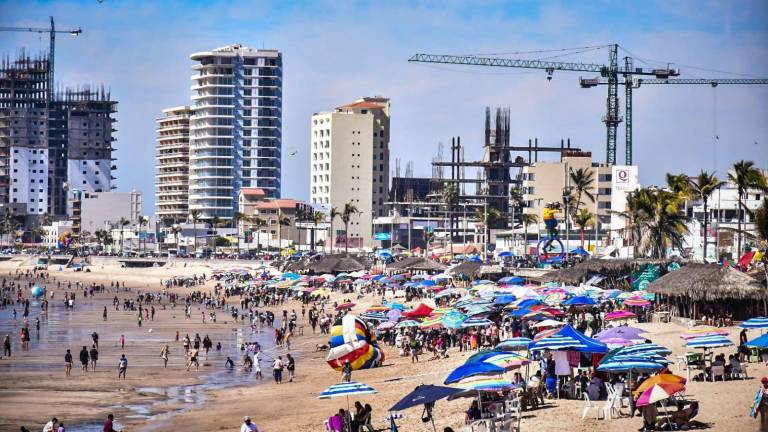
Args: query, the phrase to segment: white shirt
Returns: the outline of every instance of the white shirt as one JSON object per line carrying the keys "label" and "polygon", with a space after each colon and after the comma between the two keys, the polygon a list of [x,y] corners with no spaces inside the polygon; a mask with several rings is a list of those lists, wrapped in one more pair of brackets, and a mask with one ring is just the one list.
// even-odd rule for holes
{"label": "white shirt", "polygon": [[240,432],[259,432],[257,427],[256,426],[252,421],[250,424],[243,423],[241,427]]}
{"label": "white shirt", "polygon": [[48,421],[50,422],[46,423],[43,429],[43,432],[54,432],[54,428],[53,421]]}

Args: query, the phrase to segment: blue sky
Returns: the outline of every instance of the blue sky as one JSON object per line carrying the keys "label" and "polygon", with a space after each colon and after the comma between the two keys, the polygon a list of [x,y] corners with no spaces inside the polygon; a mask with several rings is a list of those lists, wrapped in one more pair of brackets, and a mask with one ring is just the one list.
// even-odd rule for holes
{"label": "blue sky", "polygon": [[[673,63],[688,77],[768,76],[768,2],[762,1],[496,1],[360,2],[164,1],[91,0],[85,1],[0,1],[0,25],[45,26],[51,14],[61,28],[81,26],[84,32],[79,38],[57,38],[57,81],[66,85],[105,84],[118,101],[118,190],[140,189],[144,194],[145,213],[154,210],[154,123],[163,108],[190,103],[191,53],[232,43],[282,50],[284,57],[283,196],[308,198],[309,121],[312,113],[327,110],[362,96],[381,95],[392,98],[392,160],[414,161],[416,175],[427,175],[439,142],[450,143],[451,137],[461,135],[469,157],[479,157],[485,105],[511,107],[513,142],[522,144],[538,136],[540,144],[556,145],[564,137],[604,161],[605,129],[600,121],[605,105],[605,88],[580,89],[577,73],[557,73],[549,83],[543,71],[411,64],[406,61],[415,52],[464,54],[512,52],[620,44],[643,66]],[[666,172],[717,170],[721,177],[734,161],[747,158],[768,167],[768,87],[644,86],[634,93],[634,154],[643,184],[660,184]],[[34,51],[47,49],[47,39],[36,34],[0,33],[0,54],[14,54],[21,48]],[[557,58],[564,61],[607,62],[606,49]],[[550,52],[526,57],[558,55]],[[623,144],[623,126],[618,141]]]}

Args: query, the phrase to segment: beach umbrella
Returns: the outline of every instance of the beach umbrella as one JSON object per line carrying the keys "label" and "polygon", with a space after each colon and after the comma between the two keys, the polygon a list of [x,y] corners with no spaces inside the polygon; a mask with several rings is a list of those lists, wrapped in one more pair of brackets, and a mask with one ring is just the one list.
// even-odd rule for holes
{"label": "beach umbrella", "polygon": [[359,395],[376,394],[376,390],[368,385],[356,382],[344,382],[332,385],[323,391],[318,397],[320,399],[327,399],[345,396],[347,400],[348,409],[349,411],[349,396]]}
{"label": "beach umbrella", "polygon": [[386,312],[390,310],[390,308],[386,306],[380,305],[375,305],[368,307],[365,312]]}
{"label": "beach umbrella", "polygon": [[561,336],[553,335],[531,343],[529,346],[529,351],[546,350],[563,350],[583,348],[587,348],[587,346],[578,340],[570,336]]}
{"label": "beach umbrella", "polygon": [[654,354],[662,356],[671,354],[673,352],[671,350],[665,347],[652,343],[644,343],[623,348],[618,351],[613,355],[641,355]]}
{"label": "beach umbrella", "polygon": [[284,279],[296,280],[301,278],[301,276],[295,273],[291,272],[286,272],[281,275],[281,279],[286,280]]}
{"label": "beach umbrella", "polygon": [[597,304],[597,301],[590,297],[586,296],[575,296],[563,302],[563,305],[568,306],[588,306]]}
{"label": "beach umbrella", "polygon": [[613,348],[630,346],[634,344],[634,342],[628,339],[620,338],[605,338],[603,339],[598,339],[602,342],[606,344],[609,348]]}
{"label": "beach umbrella", "polygon": [[388,321],[387,315],[382,312],[367,312],[360,315],[360,318],[364,320],[379,321]]}
{"label": "beach umbrella", "polygon": [[508,352],[496,352],[496,354],[486,358],[483,362],[495,365],[503,368],[508,371],[519,368],[532,362],[527,358],[516,353]]}
{"label": "beach umbrella", "polygon": [[605,321],[609,321],[627,319],[636,318],[636,314],[630,311],[624,310],[618,310],[620,311],[615,311],[607,313],[604,318]]}
{"label": "beach umbrella", "polygon": [[441,316],[442,322],[444,327],[452,329],[456,329],[461,328],[462,324],[466,320],[466,316],[460,312],[455,310],[453,310]]}
{"label": "beach umbrella", "polygon": [[650,301],[646,300],[647,299],[640,298],[634,297],[636,298],[630,298],[623,301],[624,306],[643,307],[650,305]]}
{"label": "beach umbrella", "polygon": [[764,349],[768,348],[768,333],[766,333],[750,341],[749,341],[745,344],[747,347],[754,348]]}
{"label": "beach umbrella", "polygon": [[404,305],[400,303],[395,302],[390,304],[389,303],[389,307],[394,310],[398,310],[402,311],[405,310],[405,306]]}
{"label": "beach umbrella", "polygon": [[517,350],[527,350],[528,346],[532,341],[531,339],[522,337],[518,337],[505,340],[496,345],[494,349],[502,351]]}
{"label": "beach umbrella", "polygon": [[420,286],[429,287],[431,287],[436,285],[436,282],[432,280],[425,279],[419,283]]}
{"label": "beach umbrella", "polygon": [[418,321],[412,320],[405,320],[400,322],[394,327],[397,328],[406,328],[417,327],[420,325]]}
{"label": "beach umbrella", "polygon": [[508,294],[507,295],[503,295],[497,296],[494,298],[494,303],[497,304],[507,304],[512,303],[516,301],[516,297],[514,295]]}
{"label": "beach umbrella", "polygon": [[641,371],[657,371],[663,369],[666,365],[644,356],[614,356],[598,365],[597,370],[605,372],[614,372]]}
{"label": "beach umbrella", "polygon": [[620,327],[615,327],[604,330],[598,333],[593,337],[598,340],[603,341],[603,339],[612,338],[622,338],[632,340],[641,339],[645,339],[639,335],[645,332],[644,330],[635,327],[623,326],[618,326]]}
{"label": "beach umbrella", "polygon": [[705,336],[688,339],[686,342],[687,348],[712,348],[732,346],[734,345],[729,339],[724,336],[720,335],[715,335],[713,336]]}
{"label": "beach umbrella", "polygon": [[353,308],[355,305],[355,303],[350,303],[344,303],[337,305],[335,309],[338,310],[347,310]]}
{"label": "beach umbrella", "polygon": [[485,327],[493,325],[493,321],[486,318],[477,318],[473,317],[465,320],[461,325],[462,328],[479,327]]}
{"label": "beach umbrella", "polygon": [[570,252],[570,254],[575,254],[579,255],[588,256],[591,254],[581,247],[579,247],[572,249]]}
{"label": "beach umbrella", "polygon": [[[454,384],[454,386],[466,391],[500,391],[510,389],[516,386],[509,380],[496,376],[486,377],[488,376],[477,376],[464,379]],[[454,397],[458,397],[458,393],[452,396]],[[466,395],[474,395],[469,393]]]}
{"label": "beach umbrella", "polygon": [[677,383],[686,384],[686,378],[670,373],[660,373],[650,377],[642,382],[633,392],[634,395],[637,396],[654,385],[659,384],[673,383]]}
{"label": "beach umbrella", "polygon": [[512,257],[515,255],[510,251],[503,251],[498,254],[498,257],[504,258],[507,257]]}
{"label": "beach umbrella", "polygon": [[384,330],[388,330],[393,328],[396,326],[396,322],[392,321],[389,321],[382,323],[378,326],[377,325],[377,330],[383,331]]}
{"label": "beach umbrella", "polygon": [[698,337],[709,336],[715,336],[719,335],[723,336],[727,336],[728,334],[727,330],[717,328],[709,326],[698,326],[691,329],[687,330],[682,333],[680,337],[684,339],[689,339]]}
{"label": "beach umbrella", "polygon": [[442,321],[442,317],[437,316],[439,317],[431,317],[425,320],[420,323],[419,328],[423,329],[438,328],[443,326]]}
{"label": "beach umbrella", "polygon": [[563,322],[551,319],[547,319],[532,325],[532,327],[537,328],[556,327],[560,327],[566,325]]}
{"label": "beach umbrella", "polygon": [[511,285],[522,284],[524,281],[524,279],[520,277],[516,276],[510,276],[499,279],[498,283],[500,284]]}
{"label": "beach umbrella", "polygon": [[398,321],[402,315],[402,311],[398,309],[391,309],[386,313],[387,317],[390,321]]}
{"label": "beach umbrella", "polygon": [[636,406],[640,407],[652,404],[667,399],[675,394],[685,390],[685,384],[681,383],[657,383],[644,391],[639,397],[636,402]]}
{"label": "beach umbrella", "polygon": [[504,368],[494,365],[482,362],[470,362],[462,365],[453,370],[444,381],[444,384],[449,384],[456,383],[466,378],[478,375],[500,375],[506,372]]}
{"label": "beach umbrella", "polygon": [[738,327],[749,329],[764,329],[768,328],[768,318],[762,317],[755,317],[741,323]]}
{"label": "beach umbrella", "polygon": [[452,395],[460,391],[459,389],[448,387],[432,385],[419,385],[410,393],[404,397],[389,409],[389,411],[401,411],[409,408],[434,402]]}

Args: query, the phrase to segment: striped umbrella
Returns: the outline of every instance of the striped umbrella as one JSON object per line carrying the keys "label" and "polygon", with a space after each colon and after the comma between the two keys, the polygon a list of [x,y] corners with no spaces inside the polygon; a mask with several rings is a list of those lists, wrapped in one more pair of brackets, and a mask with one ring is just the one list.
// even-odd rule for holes
{"label": "striped umbrella", "polygon": [[635,345],[620,349],[615,355],[642,355],[647,353],[651,353],[661,355],[668,355],[672,353],[671,349],[652,343],[645,343],[641,344]]}
{"label": "striped umbrella", "polygon": [[514,387],[514,384],[509,380],[502,378],[499,376],[477,376],[466,378],[454,384],[452,386],[466,390],[485,391],[499,391],[509,389]]}
{"label": "striped umbrella", "polygon": [[420,323],[414,320],[405,320],[400,322],[394,327],[397,328],[404,328],[417,327],[421,324]]}
{"label": "striped umbrella", "polygon": [[705,336],[693,338],[686,341],[687,348],[712,348],[732,346],[734,345],[729,339],[724,336],[718,335],[712,336]]}
{"label": "striped umbrella", "polygon": [[503,368],[508,371],[514,369],[515,369],[530,363],[529,359],[516,353],[504,352],[490,357],[483,360],[485,363],[489,363]]}
{"label": "striped umbrella", "polygon": [[645,380],[633,391],[633,395],[636,397],[649,388],[656,384],[675,383],[686,384],[686,378],[670,373],[661,373],[653,376]]}
{"label": "striped umbrella", "polygon": [[588,347],[574,338],[569,336],[550,336],[532,343],[528,346],[530,351],[545,350],[560,350],[578,348],[586,348]]}
{"label": "striped umbrella", "polygon": [[385,313],[383,312],[367,312],[360,315],[360,318],[364,320],[379,321],[388,321],[388,319]]}
{"label": "striped umbrella", "polygon": [[438,316],[439,317],[431,317],[421,322],[421,323],[418,328],[424,329],[439,328],[443,326],[442,317]]}
{"label": "striped umbrella", "polygon": [[442,321],[444,327],[452,329],[457,329],[461,327],[467,317],[463,314],[456,310],[452,310],[441,317]]}
{"label": "striped umbrella", "polygon": [[496,345],[495,350],[507,351],[512,350],[527,350],[528,346],[532,341],[531,339],[522,337],[518,337],[505,340]]}
{"label": "striped umbrella", "polygon": [[643,392],[638,399],[636,403],[638,407],[649,405],[666,399],[681,391],[685,390],[685,385],[682,383],[663,383],[659,384],[655,384]]}
{"label": "striped umbrella", "polygon": [[462,328],[477,327],[486,327],[492,325],[494,321],[484,318],[476,318],[472,317],[474,318],[469,318],[464,321],[461,325]]}
{"label": "striped umbrella", "polygon": [[605,372],[615,372],[638,371],[657,371],[662,369],[666,366],[643,357],[634,357],[636,358],[626,357],[627,358],[616,359],[614,358],[598,366],[597,370]]}
{"label": "striped umbrella", "polygon": [[768,318],[762,317],[755,317],[743,322],[739,327],[749,329],[764,329],[768,328]]}
{"label": "striped umbrella", "polygon": [[626,319],[635,318],[636,314],[629,311],[623,310],[615,311],[607,313],[604,318],[605,321],[609,321]]}
{"label": "striped umbrella", "polygon": [[650,301],[647,300],[642,298],[630,298],[625,300],[624,300],[623,304],[627,306],[642,307],[650,305]]}
{"label": "striped umbrella", "polygon": [[728,331],[714,327],[708,326],[700,326],[684,331],[680,337],[684,339],[688,339],[706,336],[717,336],[715,335],[728,336]]}
{"label": "striped umbrella", "polygon": [[335,384],[324,390],[318,397],[320,399],[327,399],[336,397],[357,395],[370,394],[374,394],[378,392],[375,389],[365,384],[357,382],[342,382],[344,383]]}

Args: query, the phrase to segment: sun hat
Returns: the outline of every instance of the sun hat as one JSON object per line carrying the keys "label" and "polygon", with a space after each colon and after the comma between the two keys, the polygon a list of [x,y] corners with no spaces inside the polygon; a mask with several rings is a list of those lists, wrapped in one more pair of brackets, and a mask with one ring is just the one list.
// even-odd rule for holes
{"label": "sun hat", "polygon": [[[244,419],[244,421],[249,421],[251,420],[250,416],[245,416]],[[766,378],[766,381],[768,381],[768,378]]]}

